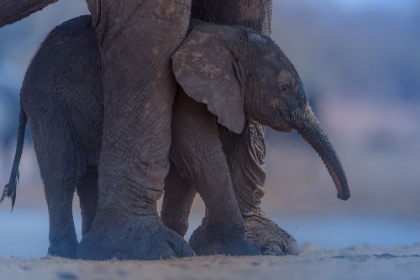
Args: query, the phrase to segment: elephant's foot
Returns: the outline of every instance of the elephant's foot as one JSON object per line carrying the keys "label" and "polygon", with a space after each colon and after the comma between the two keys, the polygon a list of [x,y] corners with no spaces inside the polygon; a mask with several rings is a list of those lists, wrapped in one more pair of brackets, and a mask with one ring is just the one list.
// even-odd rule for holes
{"label": "elephant's foot", "polygon": [[254,245],[260,250],[263,255],[298,255],[300,252],[296,240],[292,236],[282,229],[270,219],[262,212],[251,212],[243,215],[247,237],[253,245]]}
{"label": "elephant's foot", "polygon": [[245,233],[233,233],[226,231],[222,234],[204,223],[204,225],[200,225],[193,233],[189,241],[190,244],[194,251],[198,255],[210,255],[219,254],[240,256],[243,255],[257,255],[261,254],[259,250],[249,242],[249,241],[246,237]]}
{"label": "elephant's foot", "polygon": [[57,256],[59,257],[75,259],[76,257],[76,252],[78,245],[78,243],[75,235],[70,238],[65,238],[59,241],[60,242],[55,242],[49,246],[48,250],[48,254],[53,256]]}
{"label": "elephant's foot", "polygon": [[185,257],[193,255],[193,251],[186,241],[173,231],[164,226],[160,219],[156,216],[141,217],[137,216],[125,221],[119,220],[111,220],[107,218],[96,217],[91,229],[83,238],[77,250],[77,257],[81,259],[90,260],[127,259],[149,260],[162,259],[173,257]]}

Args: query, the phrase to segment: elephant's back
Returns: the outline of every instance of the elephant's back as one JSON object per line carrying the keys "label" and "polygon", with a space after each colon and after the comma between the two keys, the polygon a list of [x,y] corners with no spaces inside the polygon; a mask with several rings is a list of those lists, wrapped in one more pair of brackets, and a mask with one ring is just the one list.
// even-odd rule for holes
{"label": "elephant's back", "polygon": [[33,92],[35,90],[39,97],[43,97],[53,99],[58,97],[64,100],[68,99],[83,98],[94,100],[100,98],[96,102],[103,106],[101,71],[101,60],[94,29],[92,25],[90,16],[82,16],[67,21],[53,29],[40,46],[29,66],[24,79],[23,85],[23,89]]}
{"label": "elephant's back", "polygon": [[67,21],[53,29],[40,46],[29,66],[25,76],[21,92],[21,103],[27,115],[32,128],[32,123],[36,123],[40,127],[49,127],[52,122],[63,122],[72,128],[85,148],[94,152],[99,151],[101,143],[103,112],[103,97],[100,54],[94,29],[92,25],[90,16],[82,16]]}

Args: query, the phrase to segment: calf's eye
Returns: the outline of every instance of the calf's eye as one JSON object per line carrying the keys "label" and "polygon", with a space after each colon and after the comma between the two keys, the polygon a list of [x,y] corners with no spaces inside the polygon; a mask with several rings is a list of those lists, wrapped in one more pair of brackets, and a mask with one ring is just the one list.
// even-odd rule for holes
{"label": "calf's eye", "polygon": [[281,91],[287,91],[288,89],[288,85],[286,84],[282,84],[279,86]]}

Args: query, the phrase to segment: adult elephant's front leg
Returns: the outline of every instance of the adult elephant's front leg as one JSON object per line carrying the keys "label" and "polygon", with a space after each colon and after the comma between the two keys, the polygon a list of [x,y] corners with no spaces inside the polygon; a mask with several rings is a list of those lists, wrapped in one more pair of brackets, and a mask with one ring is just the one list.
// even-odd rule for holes
{"label": "adult elephant's front leg", "polygon": [[[216,116],[210,113],[204,105],[196,102],[180,89],[174,104],[172,131],[173,135],[170,155],[178,170],[184,178],[188,178],[189,182],[201,196],[206,206],[206,217],[199,229],[195,231],[190,239],[190,243],[196,254],[201,255],[219,254],[240,255],[258,254],[259,250],[250,244],[246,237],[244,225],[234,193],[227,163],[218,134],[218,129]],[[168,189],[168,195],[174,196],[174,189]],[[173,183],[165,187],[177,187]],[[180,201],[186,199],[181,197]]]}
{"label": "adult elephant's front leg", "polygon": [[104,120],[103,141],[98,172],[99,195],[97,213],[93,221],[91,230],[83,237],[78,249],[78,257],[85,259],[109,259],[115,257],[121,259],[157,259],[172,256],[192,256],[192,250],[180,236],[163,225],[156,212],[156,200],[162,195],[163,183],[169,167],[168,156],[171,138],[171,118],[173,101],[177,86],[171,70],[170,57],[185,36],[189,18],[190,0],[164,0],[160,1],[148,0],[98,0],[89,6],[92,13],[102,57],[104,92]]}

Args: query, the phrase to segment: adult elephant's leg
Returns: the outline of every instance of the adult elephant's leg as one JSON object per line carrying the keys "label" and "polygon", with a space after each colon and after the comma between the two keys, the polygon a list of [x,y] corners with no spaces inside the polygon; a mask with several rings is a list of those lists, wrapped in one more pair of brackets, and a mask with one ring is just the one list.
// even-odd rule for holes
{"label": "adult elephant's leg", "polygon": [[179,89],[174,105],[172,128],[172,134],[171,157],[177,168],[191,183],[200,195],[206,206],[206,218],[199,230],[193,233],[190,243],[196,254],[202,255],[217,254],[243,255],[258,254],[259,250],[252,246],[246,238],[244,225],[234,193],[228,167],[219,136],[216,116],[210,113],[204,104],[197,103]]}
{"label": "adult elephant's leg", "polygon": [[180,172],[176,168],[172,160],[170,160],[170,170],[165,180],[163,201],[161,215],[162,220],[165,225],[176,232],[181,236],[185,235],[188,229],[188,219],[190,211],[196,192],[187,179],[182,177]]}
{"label": "adult elephant's leg", "polygon": [[171,125],[172,107],[177,85],[172,73],[170,57],[185,36],[189,18],[190,1],[186,0],[101,0],[97,0],[96,7],[91,5],[89,10],[94,11],[93,20],[97,33],[102,58],[104,90],[104,119],[103,142],[100,159],[98,184],[99,188],[98,208],[91,229],[83,238],[78,249],[78,256],[84,259],[156,259],[174,256],[192,256],[192,250],[184,240],[173,231],[164,226],[158,215],[156,208],[156,200],[162,195],[163,183],[169,168],[168,156],[171,138]]}
{"label": "adult elephant's leg", "polygon": [[81,211],[82,221],[82,236],[85,236],[90,229],[92,225],[93,220],[96,215],[97,208],[98,194],[98,173],[96,169],[88,169],[83,176],[79,178],[76,189],[79,197]]}
{"label": "adult elephant's leg", "polygon": [[223,128],[220,129],[220,133],[223,144],[223,148],[226,154],[232,174],[232,178],[236,196],[244,221],[248,239],[264,254],[273,255],[298,254],[299,250],[295,239],[271,220],[266,215],[260,207],[261,199],[264,195],[265,169],[264,159],[265,155],[264,132],[264,127],[252,120],[248,120],[244,130],[241,134],[237,134],[230,132]]}

